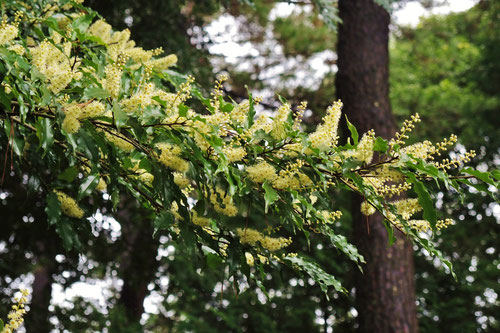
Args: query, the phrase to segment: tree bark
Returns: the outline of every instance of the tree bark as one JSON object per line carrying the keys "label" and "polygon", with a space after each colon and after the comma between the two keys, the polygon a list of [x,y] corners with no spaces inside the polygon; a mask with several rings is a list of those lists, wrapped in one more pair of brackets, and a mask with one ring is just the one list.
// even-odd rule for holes
{"label": "tree bark", "polygon": [[[338,43],[338,69],[336,87],[338,96],[344,103],[344,112],[361,133],[374,129],[376,134],[389,139],[396,131],[394,119],[391,112],[389,97],[389,67],[388,46],[390,15],[372,0],[339,0],[339,13],[342,23],[339,28]],[[363,199],[356,195],[353,199],[353,230],[354,242],[368,263],[364,267],[364,273],[359,272],[356,277],[356,306],[358,313],[359,332],[392,333],[414,333],[419,331],[416,313],[412,244],[401,232],[394,232],[397,240],[393,246],[388,247],[388,237],[380,215],[376,214],[367,218],[360,213],[360,204]]]}

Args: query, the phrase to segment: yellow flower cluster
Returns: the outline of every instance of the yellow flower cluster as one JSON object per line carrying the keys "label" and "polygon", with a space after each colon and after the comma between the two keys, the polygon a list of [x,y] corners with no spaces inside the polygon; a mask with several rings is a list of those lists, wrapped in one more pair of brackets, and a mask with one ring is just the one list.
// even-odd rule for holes
{"label": "yellow flower cluster", "polygon": [[263,234],[256,230],[248,228],[244,229],[238,228],[236,230],[237,234],[240,238],[240,242],[243,244],[249,244],[253,246],[257,245],[259,243],[264,248],[272,252],[279,250],[288,246],[292,243],[291,238],[282,238],[284,237],[275,238],[263,235]]}
{"label": "yellow flower cluster", "polygon": [[270,133],[273,138],[277,140],[281,140],[286,137],[285,124],[289,115],[291,111],[290,104],[286,103],[279,107],[273,120],[271,129]]}
{"label": "yellow flower cluster", "polygon": [[375,207],[374,207],[369,203],[366,201],[362,201],[360,209],[362,214],[366,216],[369,216],[375,213],[376,211]]}
{"label": "yellow flower cluster", "polygon": [[28,290],[22,288],[21,292],[21,296],[19,299],[15,299],[16,304],[12,306],[12,311],[10,311],[7,317],[9,320],[2,329],[1,333],[11,333],[20,328],[24,321],[23,316],[26,314],[25,305],[27,302],[27,297],[29,294]]}
{"label": "yellow flower cluster", "polygon": [[303,189],[313,184],[312,180],[304,173],[300,171],[301,167],[305,164],[301,159],[295,163],[287,165],[286,169],[279,172],[279,176],[274,180],[272,186],[277,189],[289,189],[296,190]]}
{"label": "yellow flower cluster", "polygon": [[185,160],[180,157],[182,151],[179,146],[168,143],[160,143],[156,145],[160,149],[161,153],[158,158],[159,162],[169,168],[179,172],[184,173],[189,170],[189,163]]}
{"label": "yellow flower cluster", "polygon": [[422,208],[418,201],[418,199],[412,198],[408,199],[405,199],[392,202],[390,203],[396,207],[397,213],[403,217],[403,219],[407,220],[414,214],[422,210]]}
{"label": "yellow flower cluster", "polygon": [[357,160],[365,163],[368,164],[372,161],[373,155],[373,150],[375,139],[375,133],[372,129],[370,131],[364,134],[359,142],[354,156]]}
{"label": "yellow flower cluster", "polygon": [[141,181],[147,185],[152,186],[153,180],[154,180],[154,176],[150,173],[143,171],[145,172],[141,172],[139,171],[144,169],[139,169],[138,172],[140,173],[138,177],[140,181]]}
{"label": "yellow flower cluster", "polygon": [[8,43],[17,37],[19,31],[17,26],[12,24],[8,24],[4,21],[0,26],[0,46],[1,46]]}
{"label": "yellow flower cluster", "polygon": [[199,216],[195,210],[192,215],[192,223],[201,227],[203,227],[205,228],[210,226],[210,219],[205,217]]}
{"label": "yellow flower cluster", "polygon": [[[411,228],[415,230],[420,232],[424,232],[430,229],[430,224],[428,221],[424,220],[409,220],[408,222]],[[400,222],[396,224],[400,226],[400,229],[402,226]]]}
{"label": "yellow flower cluster", "polygon": [[[366,164],[370,163],[373,157],[374,152],[373,150],[375,139],[375,131],[371,130],[364,134],[361,140],[360,140],[356,149],[348,150],[340,153],[344,156],[342,157],[346,158],[351,157],[357,160]],[[338,163],[340,160],[335,154],[331,157]]]}
{"label": "yellow flower cluster", "polygon": [[245,256],[246,262],[249,266],[254,266],[254,258],[252,254],[248,252],[245,252]]}
{"label": "yellow flower cluster", "polygon": [[[81,77],[82,73],[77,70],[80,64],[79,59],[70,59],[72,45],[71,42],[66,42],[61,45],[63,51],[47,40],[45,40],[37,46],[31,49],[32,60],[32,64],[45,76],[46,80],[50,83],[48,87],[54,94],[56,94],[65,88],[74,77],[77,81]],[[55,32],[52,36],[54,43],[59,44],[62,42],[62,36]]]}
{"label": "yellow flower cluster", "polygon": [[293,128],[295,130],[300,130],[300,125],[302,121],[304,113],[307,107],[307,103],[306,101],[302,101],[300,105],[298,106],[297,110],[294,115],[295,115],[294,123]]}
{"label": "yellow flower cluster", "polygon": [[432,154],[434,151],[434,147],[430,141],[425,141],[423,142],[418,142],[409,146],[404,147],[399,151],[402,153],[408,154],[416,158],[421,158],[426,160],[432,158]]}
{"label": "yellow flower cluster", "polygon": [[153,69],[159,70],[163,70],[167,69],[172,66],[173,66],[177,63],[178,59],[176,55],[175,54],[171,54],[161,58],[150,61],[149,65],[151,65]]}
{"label": "yellow flower cluster", "polygon": [[417,123],[421,121],[420,117],[418,113],[414,114],[416,115],[412,115],[410,119],[405,120],[402,127],[399,132],[396,133],[394,138],[390,140],[389,144],[391,148],[395,146],[396,144],[401,145],[405,144],[405,140],[409,138],[408,133],[410,133],[413,129],[415,127],[415,123]]}
{"label": "yellow flower cluster", "polygon": [[145,108],[153,104],[158,104],[152,98],[156,96],[165,101],[168,97],[167,93],[156,89],[154,83],[146,83],[140,91],[134,94],[129,98],[123,99],[120,104],[124,112],[140,114],[143,110]]}
{"label": "yellow flower cluster", "polygon": [[91,25],[88,30],[90,34],[99,38],[105,43],[108,51],[108,55],[113,61],[117,61],[120,56],[124,56],[127,58],[131,58],[135,64],[130,67],[133,69],[138,69],[141,64],[157,70],[164,70],[176,64],[178,59],[176,55],[168,55],[162,58],[156,59],[150,59],[154,56],[160,55],[164,51],[160,48],[147,51],[139,47],[135,47],[135,41],[129,40],[130,36],[130,31],[126,29],[122,31],[113,32],[111,26],[103,20],[98,20]]}
{"label": "yellow flower cluster", "polygon": [[63,109],[65,113],[65,118],[63,122],[62,127],[66,132],[71,134],[76,133],[79,129],[81,125],[80,120],[88,118],[92,118],[97,117],[101,115],[105,112],[105,105],[98,101],[94,101],[84,104],[79,104],[73,103],[69,105],[65,105]]}
{"label": "yellow flower cluster", "polygon": [[462,155],[461,155],[454,159],[447,159],[449,158],[444,159],[439,163],[435,163],[435,165],[439,168],[444,170],[448,169],[448,170],[461,165],[462,164],[470,162],[476,155],[475,151],[471,150]]}
{"label": "yellow flower cluster", "polygon": [[274,167],[266,162],[264,161],[257,164],[250,166],[246,167],[245,170],[248,176],[253,182],[258,183],[263,183],[266,181],[270,181],[270,182],[274,181],[277,177],[276,171]]}
{"label": "yellow flower cluster", "polygon": [[[215,191],[211,191],[210,198],[211,203],[214,205],[215,212],[216,211],[230,217],[236,216],[238,212],[237,208],[232,201],[232,197],[225,193],[225,191],[218,187]],[[218,198],[222,199],[222,205],[219,203]]]}
{"label": "yellow flower cluster", "polygon": [[122,70],[121,66],[114,64],[110,64],[106,66],[105,71],[106,78],[102,81],[103,88],[109,92],[112,98],[118,98],[120,91],[121,84]]}
{"label": "yellow flower cluster", "polygon": [[178,185],[181,189],[188,187],[190,184],[190,179],[185,176],[185,174],[178,172],[174,172],[174,183]]}
{"label": "yellow flower cluster", "polygon": [[232,148],[234,147],[227,147],[222,150],[227,159],[229,163],[236,162],[243,160],[247,154],[246,150],[244,148],[240,147]]}
{"label": "yellow flower cluster", "polygon": [[364,179],[365,182],[373,187],[375,191],[378,195],[382,195],[390,197],[395,195],[399,195],[404,192],[411,188],[411,183],[404,182],[404,176],[400,172],[396,170],[391,168],[390,165],[384,165],[368,173]]}
{"label": "yellow flower cluster", "polygon": [[237,105],[230,113],[230,118],[234,123],[238,124],[242,124],[246,121],[249,110],[250,104],[248,100],[246,100]]}
{"label": "yellow flower cluster", "polygon": [[[411,228],[417,231],[421,232],[425,232],[431,229],[430,223],[428,221],[424,220],[409,220],[408,223],[410,227]],[[439,230],[446,228],[450,225],[454,224],[454,220],[448,218],[443,220],[438,220],[436,224],[436,228]],[[399,221],[395,221],[394,225],[401,230],[403,229],[403,224]]]}
{"label": "yellow flower cluster", "polygon": [[80,208],[75,200],[64,193],[59,191],[54,191],[61,205],[61,209],[62,213],[70,217],[78,218],[82,218],[84,214],[84,211]]}
{"label": "yellow flower cluster", "polygon": [[101,191],[106,191],[107,187],[107,184],[104,178],[102,177],[100,177],[98,184],[96,187],[96,190]]}
{"label": "yellow flower cluster", "polygon": [[338,210],[334,211],[322,210],[318,213],[327,221],[325,222],[330,224],[339,219],[342,217],[342,212]]}
{"label": "yellow flower cluster", "polygon": [[23,56],[26,50],[23,46],[19,44],[16,44],[11,46],[8,49],[13,52],[14,52],[19,55]]}
{"label": "yellow flower cluster", "polygon": [[337,134],[339,121],[341,114],[341,109],[343,105],[341,101],[338,101],[333,104],[327,109],[325,117],[323,117],[323,123],[318,126],[315,132],[314,132],[309,135],[309,139],[313,148],[319,149],[323,151],[327,150],[335,146],[337,142],[338,138]]}
{"label": "yellow flower cluster", "polygon": [[438,230],[446,228],[449,226],[454,224],[454,220],[449,218],[442,220],[438,220],[436,224],[436,227]]}

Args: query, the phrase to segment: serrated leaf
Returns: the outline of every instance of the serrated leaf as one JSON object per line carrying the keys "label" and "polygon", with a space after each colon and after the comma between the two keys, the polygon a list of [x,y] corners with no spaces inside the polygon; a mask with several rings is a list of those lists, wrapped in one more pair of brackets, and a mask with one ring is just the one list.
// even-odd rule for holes
{"label": "serrated leaf", "polygon": [[80,185],[77,197],[77,200],[80,200],[85,197],[89,195],[94,191],[97,186],[99,182],[100,177],[99,174],[91,174],[84,178],[84,179]]}
{"label": "serrated leaf", "polygon": [[388,142],[384,139],[380,137],[377,137],[375,140],[373,148],[373,150],[379,152],[386,153],[389,147]]}
{"label": "serrated leaf", "polygon": [[354,261],[361,270],[360,263],[365,263],[364,257],[360,254],[357,248],[352,244],[347,241],[347,238],[342,235],[336,234],[334,232],[331,228],[325,226],[321,230],[323,234],[327,235],[334,246],[348,256],[350,260]]}
{"label": "serrated leaf", "polygon": [[48,218],[47,220],[50,226],[51,225],[56,225],[59,220],[61,216],[61,212],[60,203],[58,199],[56,194],[54,192],[50,192],[47,194],[45,212],[46,213]]}
{"label": "serrated leaf", "polygon": [[295,256],[287,256],[283,259],[292,264],[292,266],[302,271],[311,277],[314,281],[318,283],[328,299],[328,287],[333,287],[337,292],[347,293],[347,291],[335,277],[327,273],[317,264],[299,255]]}
{"label": "serrated leaf", "polygon": [[103,99],[107,98],[111,96],[109,92],[107,90],[97,87],[89,87],[84,90],[84,96],[90,99],[95,98],[99,99]]}
{"label": "serrated leaf", "polygon": [[157,215],[154,221],[154,231],[153,236],[155,237],[158,232],[158,231],[168,229],[174,224],[174,218],[173,214],[169,211],[168,211],[161,214]]}
{"label": "serrated leaf", "polygon": [[81,245],[77,233],[73,226],[73,222],[63,217],[58,223],[56,227],[56,232],[62,238],[64,248],[68,251],[75,247],[80,249]]}
{"label": "serrated leaf", "polygon": [[268,211],[269,206],[273,204],[279,198],[278,194],[267,181],[265,182],[264,182],[262,186],[265,191],[264,200],[265,198],[265,213],[269,212]]}

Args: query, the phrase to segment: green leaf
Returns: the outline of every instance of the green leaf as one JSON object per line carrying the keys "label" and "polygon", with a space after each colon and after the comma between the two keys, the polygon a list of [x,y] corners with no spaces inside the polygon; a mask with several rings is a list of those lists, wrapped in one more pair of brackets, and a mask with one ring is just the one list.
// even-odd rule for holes
{"label": "green leaf", "polygon": [[356,128],[355,127],[351,122],[350,123],[346,114],[345,116],[348,127],[349,130],[353,139],[354,146],[358,144],[359,135]]}
{"label": "green leaf", "polygon": [[388,245],[389,247],[393,245],[396,239],[394,235],[394,230],[391,224],[385,219],[384,218],[383,223],[385,228],[388,236],[388,241],[389,241]]}
{"label": "green leaf", "polygon": [[493,170],[492,172],[491,170],[491,175],[498,181],[500,181],[500,171],[498,170]]}
{"label": "green leaf", "polygon": [[61,212],[60,203],[58,199],[56,194],[54,192],[50,192],[47,194],[45,212],[47,214],[48,220],[49,225],[56,225],[59,220],[61,216]]}
{"label": "green leaf", "polygon": [[73,222],[65,217],[62,217],[58,223],[56,227],[56,231],[63,241],[64,248],[68,251],[75,247],[80,249],[81,245],[79,240],[77,232],[73,226]]}
{"label": "green leaf", "polygon": [[437,214],[434,203],[432,200],[430,195],[427,189],[421,181],[417,180],[413,173],[407,173],[408,178],[414,186],[413,187],[418,197],[418,200],[423,209],[423,218],[428,221],[434,230],[436,225],[437,219]]}
{"label": "green leaf", "polygon": [[254,105],[255,103],[251,93],[246,85],[245,87],[249,96],[249,111],[247,115],[247,119],[248,127],[249,128],[254,124],[255,114],[256,116],[256,111]]}
{"label": "green leaf", "polygon": [[72,25],[74,29],[79,31],[80,32],[85,32],[88,28],[92,22],[92,21],[95,16],[95,14],[91,13],[92,14],[82,15],[77,17],[72,23]]}
{"label": "green leaf", "polygon": [[63,180],[69,183],[72,182],[78,173],[78,169],[77,166],[71,166],[64,170],[58,177],[58,179]]}
{"label": "green leaf", "polygon": [[377,137],[375,140],[373,148],[373,150],[379,152],[386,153],[389,147],[388,142],[382,138],[381,137]]}
{"label": "green leaf", "polygon": [[175,220],[173,215],[170,211],[166,211],[156,216],[155,220],[154,221],[154,230],[153,237],[155,237],[158,232],[158,231],[168,229],[173,225]]}
{"label": "green leaf", "polygon": [[42,147],[43,151],[42,157],[44,157],[50,147],[52,146],[54,139],[53,129],[49,118],[42,118],[40,117],[37,122],[35,126],[37,130],[36,134],[39,140],[39,147]]}
{"label": "green leaf", "polygon": [[304,272],[311,277],[314,281],[318,283],[328,299],[328,287],[333,287],[337,292],[347,293],[347,291],[335,277],[327,273],[317,264],[299,255],[295,256],[289,256],[284,257],[284,260],[290,263],[294,267]]}
{"label": "green leaf", "polygon": [[[495,186],[497,186],[496,182],[492,178],[493,175],[487,172],[482,172],[478,170],[473,169],[469,167],[462,170],[465,173],[473,176],[488,184]],[[496,176],[498,177],[499,175],[497,172]]]}
{"label": "green leaf", "polygon": [[178,106],[179,116],[180,117],[186,117],[187,113],[189,109],[185,104],[181,104]]}
{"label": "green leaf", "polygon": [[128,117],[128,116],[121,108],[118,102],[114,102],[113,105],[113,112],[115,123],[118,129],[119,129],[126,124]]}
{"label": "green leaf", "polygon": [[90,99],[95,98],[99,99],[103,99],[107,98],[111,96],[107,90],[97,87],[89,87],[84,90],[84,96]]}
{"label": "green leaf", "polygon": [[265,191],[264,200],[265,198],[265,213],[269,212],[268,211],[269,206],[273,204],[279,198],[278,194],[267,181],[265,182],[264,182],[262,186]]}
{"label": "green leaf", "polygon": [[4,326],[4,324],[3,320],[0,319],[0,331],[3,330]]}
{"label": "green leaf", "polygon": [[222,266],[223,264],[223,259],[216,254],[212,253],[208,253],[207,252],[206,257],[207,266],[212,269],[216,269]]}
{"label": "green leaf", "polygon": [[100,176],[96,173],[87,176],[80,185],[77,197],[77,200],[80,200],[85,197],[91,194],[99,183]]}
{"label": "green leaf", "polygon": [[327,235],[334,246],[348,256],[350,260],[354,261],[361,270],[360,263],[365,263],[365,259],[359,252],[357,248],[352,244],[348,242],[346,237],[342,235],[336,234],[334,232],[330,227],[325,226],[321,228],[323,234]]}

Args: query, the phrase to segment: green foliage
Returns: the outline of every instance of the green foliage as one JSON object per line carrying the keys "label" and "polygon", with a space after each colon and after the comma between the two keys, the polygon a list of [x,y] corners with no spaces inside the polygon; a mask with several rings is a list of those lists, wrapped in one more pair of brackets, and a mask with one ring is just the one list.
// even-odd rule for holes
{"label": "green foliage", "polygon": [[461,331],[496,332],[498,328],[498,301],[491,297],[491,291],[495,289],[498,257],[498,216],[492,212],[498,204],[498,188],[495,184],[495,171],[485,175],[480,174],[487,168],[498,169],[498,152],[500,134],[497,113],[500,106],[498,95],[499,70],[497,61],[491,60],[499,55],[497,31],[499,7],[496,2],[482,2],[466,12],[426,18],[417,28],[401,27],[391,51],[391,98],[394,109],[401,119],[418,110],[424,120],[432,119],[425,127],[417,128],[415,134],[421,138],[437,138],[450,129],[460,134],[460,142],[480,152],[481,160],[473,161],[471,167],[464,170],[464,175],[482,177],[486,183],[466,178],[458,179],[451,186],[472,186],[460,197],[442,187],[438,194],[440,210],[453,211],[453,218],[458,222],[445,234],[439,233],[434,237],[444,255],[452,259],[457,281],[449,281],[442,272],[434,272],[434,264],[420,250],[415,257],[418,304],[420,313],[420,327],[422,332]]}
{"label": "green foliage", "polygon": [[[380,152],[377,162],[360,158],[363,146],[356,129],[350,125],[352,144],[330,145],[335,136],[317,146],[312,135],[296,130],[293,114],[284,101],[280,111],[260,129],[254,105],[258,103],[251,95],[248,104],[227,102],[220,91],[221,82],[210,100],[192,86],[191,79],[174,71],[156,68],[146,61],[114,57],[112,43],[89,31],[98,14],[73,3],[83,15],[73,20],[68,35],[54,16],[41,14],[43,6],[28,10],[15,1],[8,1],[6,15],[11,18],[16,8],[24,13],[18,37],[0,48],[0,73],[5,84],[0,90],[4,132],[0,138],[14,153],[12,163],[18,172],[24,172],[40,186],[33,186],[44,204],[49,224],[54,227],[66,249],[84,251],[90,237],[94,242],[88,220],[98,210],[108,208],[120,215],[122,197],[135,197],[153,218],[155,235],[170,237],[186,248],[185,253],[203,258],[194,262],[208,271],[223,271],[221,279],[228,273],[234,281],[247,280],[252,289],[266,289],[266,274],[286,269],[282,263],[307,274],[326,294],[345,290],[335,277],[336,269],[323,271],[317,256],[291,255],[282,248],[272,251],[265,241],[277,241],[293,235],[292,249],[306,253],[304,244],[327,244],[349,259],[358,265],[364,261],[354,246],[347,241],[345,230],[325,215],[333,210],[332,192],[341,188],[359,193],[386,215],[394,213],[397,219],[387,222],[389,232],[399,227],[430,253],[450,264],[429,241],[413,230],[369,180],[382,166],[392,168],[405,175],[404,181],[411,181],[433,229],[437,218],[429,178],[452,184],[459,175],[435,172],[423,158],[404,155],[382,138],[374,137],[368,153]],[[26,48],[29,37],[35,36],[34,48],[47,37],[51,45],[58,47],[56,32],[65,36],[63,41],[72,44],[67,60],[78,68],[82,77],[74,77],[60,90],[54,89],[56,78],[34,64],[34,50]],[[104,105],[105,111],[95,116],[84,117],[78,113],[76,132],[68,126],[72,105],[84,109],[93,103]],[[257,165],[266,161],[278,175],[261,182],[252,179],[249,167]],[[221,318],[232,329],[237,329],[238,311],[228,312],[221,306],[213,311],[214,318]],[[57,198],[54,189],[70,194],[84,212],[84,218],[75,217],[75,207]],[[260,230],[261,239],[254,244],[237,232],[238,228]],[[493,173],[479,174],[467,170],[479,179],[498,187],[498,180]],[[112,68],[121,70],[117,95],[110,85]],[[250,267],[245,259],[245,252],[268,258]],[[131,107],[127,103],[135,98],[151,98],[147,105]],[[12,44],[21,45],[26,52],[21,56],[9,48]],[[256,297],[249,290],[236,304]],[[196,327],[203,325],[194,315],[189,321]],[[144,88],[151,83],[155,89],[149,96]],[[123,323],[122,316],[116,307],[116,323]],[[214,291],[214,281],[208,281],[204,287]],[[288,181],[287,186],[280,186],[276,179]],[[337,124],[326,123],[335,132]],[[287,179],[286,170],[295,172]],[[186,293],[185,284],[177,286]],[[62,14],[69,19],[71,10]],[[196,273],[185,273],[193,279]],[[188,100],[189,93],[197,100]],[[240,119],[237,110],[244,110]],[[182,185],[186,178],[189,188]],[[293,185],[297,177],[299,186]]]}

